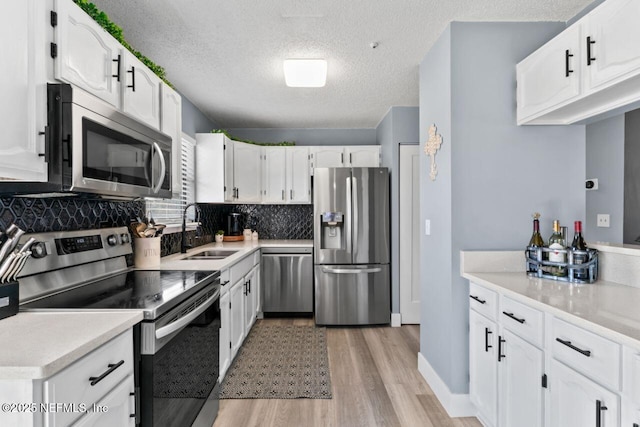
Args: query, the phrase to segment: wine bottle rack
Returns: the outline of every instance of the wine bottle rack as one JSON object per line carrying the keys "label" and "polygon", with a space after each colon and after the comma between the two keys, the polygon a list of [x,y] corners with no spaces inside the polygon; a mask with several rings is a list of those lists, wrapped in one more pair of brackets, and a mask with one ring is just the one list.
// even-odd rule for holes
{"label": "wine bottle rack", "polygon": [[[525,258],[527,275],[533,277],[577,283],[593,283],[597,280],[598,272],[598,250],[588,248],[585,250],[574,250],[570,248],[562,249],[550,249],[546,247],[527,247],[525,251]],[[556,252],[565,253],[566,263],[549,261],[549,252]],[[586,256],[587,261],[579,264],[574,264],[575,255]],[[551,274],[552,270],[564,269],[565,274],[561,275]]]}

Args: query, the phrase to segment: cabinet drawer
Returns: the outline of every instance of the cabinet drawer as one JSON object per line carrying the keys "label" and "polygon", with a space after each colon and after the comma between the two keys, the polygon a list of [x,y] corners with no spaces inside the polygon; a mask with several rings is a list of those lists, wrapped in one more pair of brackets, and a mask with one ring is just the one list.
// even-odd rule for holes
{"label": "cabinet drawer", "polygon": [[[85,404],[87,408],[101,399],[128,376],[132,376],[134,371],[133,360],[133,339],[132,330],[130,329],[67,367],[44,382],[44,399],[46,403]],[[56,426],[68,425],[84,413],[80,412],[65,411],[51,412],[46,415],[49,425]],[[100,381],[96,379],[110,370],[112,371]]]}
{"label": "cabinet drawer", "polygon": [[469,303],[471,308],[491,319],[496,320],[498,303],[498,298],[497,293],[471,282],[469,292],[470,301]]}
{"label": "cabinet drawer", "polygon": [[624,347],[623,366],[623,391],[636,405],[640,405],[640,350]]}
{"label": "cabinet drawer", "polygon": [[231,270],[230,275],[231,283],[235,283],[239,280],[243,278],[252,268],[254,264],[254,259],[253,254],[249,254],[251,255],[246,256],[241,260],[232,266],[230,269]]}
{"label": "cabinet drawer", "polygon": [[552,356],[606,386],[614,390],[620,390],[621,348],[619,344],[554,317],[553,322],[552,345]]}
{"label": "cabinet drawer", "polygon": [[522,338],[539,347],[543,347],[544,316],[542,312],[507,297],[502,297],[499,316],[500,322],[503,326]]}

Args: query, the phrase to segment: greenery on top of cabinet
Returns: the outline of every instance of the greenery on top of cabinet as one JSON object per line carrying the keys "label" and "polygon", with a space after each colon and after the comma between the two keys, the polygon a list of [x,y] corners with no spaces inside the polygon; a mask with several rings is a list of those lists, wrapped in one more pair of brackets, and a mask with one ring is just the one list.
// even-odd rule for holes
{"label": "greenery on top of cabinet", "polygon": [[173,88],[175,87],[166,79],[166,74],[164,68],[156,64],[141,53],[133,48],[124,38],[123,35],[122,28],[117,25],[110,20],[106,13],[97,8],[97,6],[87,0],[72,0],[81,8],[95,21],[110,34],[124,47],[128,50],[142,62],[155,74],[168,85]]}
{"label": "greenery on top of cabinet", "polygon": [[230,139],[234,141],[242,142],[255,145],[264,146],[295,146],[295,141],[285,141],[270,143],[263,143],[250,140],[237,138],[230,135],[226,130],[222,129],[213,129],[210,133],[222,133]]}

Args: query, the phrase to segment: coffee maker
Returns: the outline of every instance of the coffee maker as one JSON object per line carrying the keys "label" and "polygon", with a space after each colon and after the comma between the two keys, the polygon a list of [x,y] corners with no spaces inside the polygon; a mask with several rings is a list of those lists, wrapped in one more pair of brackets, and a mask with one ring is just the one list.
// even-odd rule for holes
{"label": "coffee maker", "polygon": [[227,217],[227,236],[241,236],[243,231],[242,220],[242,213],[229,213]]}

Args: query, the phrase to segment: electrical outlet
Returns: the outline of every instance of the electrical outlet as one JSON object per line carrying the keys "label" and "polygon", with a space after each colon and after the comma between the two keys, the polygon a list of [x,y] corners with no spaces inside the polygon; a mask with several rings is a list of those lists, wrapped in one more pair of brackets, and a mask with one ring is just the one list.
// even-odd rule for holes
{"label": "electrical outlet", "polygon": [[608,214],[597,214],[597,227],[603,227],[607,228],[610,227],[610,215]]}

